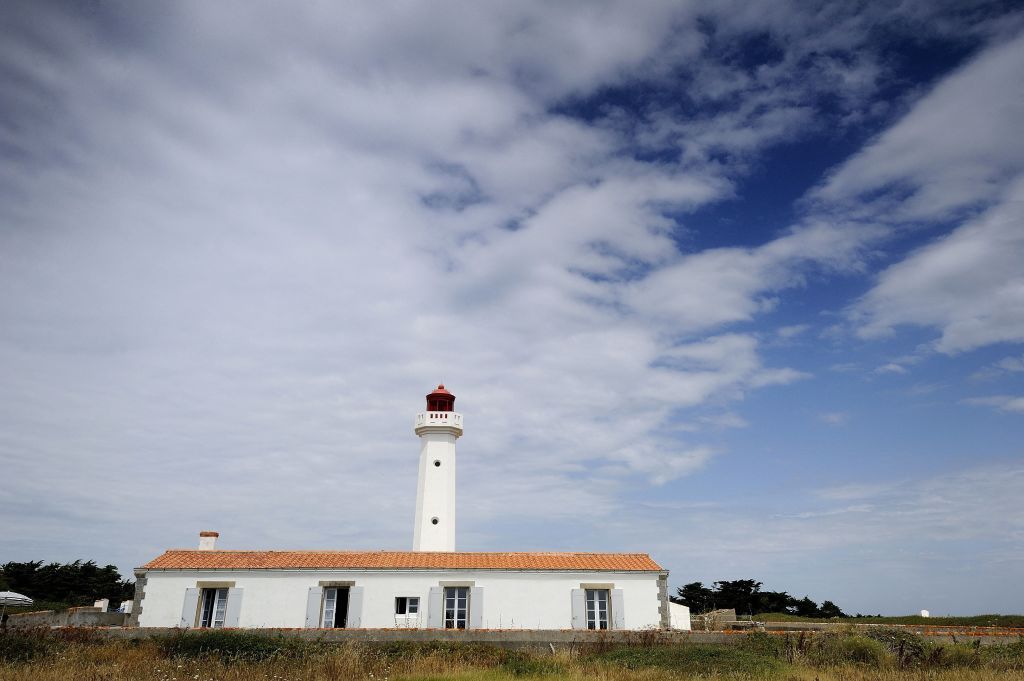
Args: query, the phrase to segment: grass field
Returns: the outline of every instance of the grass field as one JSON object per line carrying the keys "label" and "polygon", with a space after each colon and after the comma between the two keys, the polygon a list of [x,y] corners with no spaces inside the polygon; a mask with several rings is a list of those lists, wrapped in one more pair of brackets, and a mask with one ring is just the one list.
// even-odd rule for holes
{"label": "grass field", "polygon": [[982,615],[963,617],[931,617],[925,618],[917,615],[909,616],[885,617],[836,618],[830,619],[808,618],[782,613],[762,613],[752,616],[755,621],[769,622],[774,621],[809,622],[834,622],[854,624],[889,624],[973,627],[984,626],[1024,628],[1024,615]]}
{"label": "grass field", "polygon": [[537,654],[478,644],[441,642],[427,643],[336,644],[287,638],[271,638],[240,632],[197,632],[139,641],[107,641],[88,629],[0,633],[0,679],[7,681],[63,681],[86,679],[109,681],[308,681],[332,679],[412,680],[601,679],[608,681],[656,681],[660,679],[731,678],[837,681],[930,679],[934,681],[1016,679],[1024,681],[1024,639],[1002,647],[961,644],[938,645],[903,632],[881,630],[871,637],[853,634],[772,636],[763,634],[745,636],[735,644],[601,645]]}

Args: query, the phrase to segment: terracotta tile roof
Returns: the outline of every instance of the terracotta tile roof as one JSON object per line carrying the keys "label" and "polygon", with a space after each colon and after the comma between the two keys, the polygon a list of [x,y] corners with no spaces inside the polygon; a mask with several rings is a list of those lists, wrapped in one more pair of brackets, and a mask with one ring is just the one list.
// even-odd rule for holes
{"label": "terracotta tile roof", "polygon": [[618,571],[662,571],[661,567],[645,553],[585,553],[543,552],[505,553],[365,551],[256,551],[178,550],[170,550],[141,567],[148,569],[476,569]]}

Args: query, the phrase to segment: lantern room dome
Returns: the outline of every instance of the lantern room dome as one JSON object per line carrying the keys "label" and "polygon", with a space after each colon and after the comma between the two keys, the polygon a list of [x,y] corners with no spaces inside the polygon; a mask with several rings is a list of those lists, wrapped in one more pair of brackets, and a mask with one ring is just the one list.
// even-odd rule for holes
{"label": "lantern room dome", "polygon": [[436,389],[426,396],[427,406],[427,411],[454,411],[454,406],[455,396],[445,388],[444,384],[439,384]]}

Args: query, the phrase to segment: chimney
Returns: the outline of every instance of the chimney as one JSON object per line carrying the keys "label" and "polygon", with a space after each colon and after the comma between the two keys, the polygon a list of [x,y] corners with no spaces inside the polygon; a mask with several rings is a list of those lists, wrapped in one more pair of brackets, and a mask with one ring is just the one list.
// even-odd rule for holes
{"label": "chimney", "polygon": [[200,538],[199,543],[198,550],[209,551],[215,550],[217,538],[219,537],[219,533],[215,531],[202,531],[198,534]]}

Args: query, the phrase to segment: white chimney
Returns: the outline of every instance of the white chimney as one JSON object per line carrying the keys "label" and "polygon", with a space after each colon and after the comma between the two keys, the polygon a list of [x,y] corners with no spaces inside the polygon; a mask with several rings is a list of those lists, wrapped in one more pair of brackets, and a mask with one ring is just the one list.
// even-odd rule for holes
{"label": "white chimney", "polygon": [[201,531],[199,534],[200,538],[199,543],[198,550],[209,551],[215,550],[217,538],[219,537],[219,533],[215,531]]}

